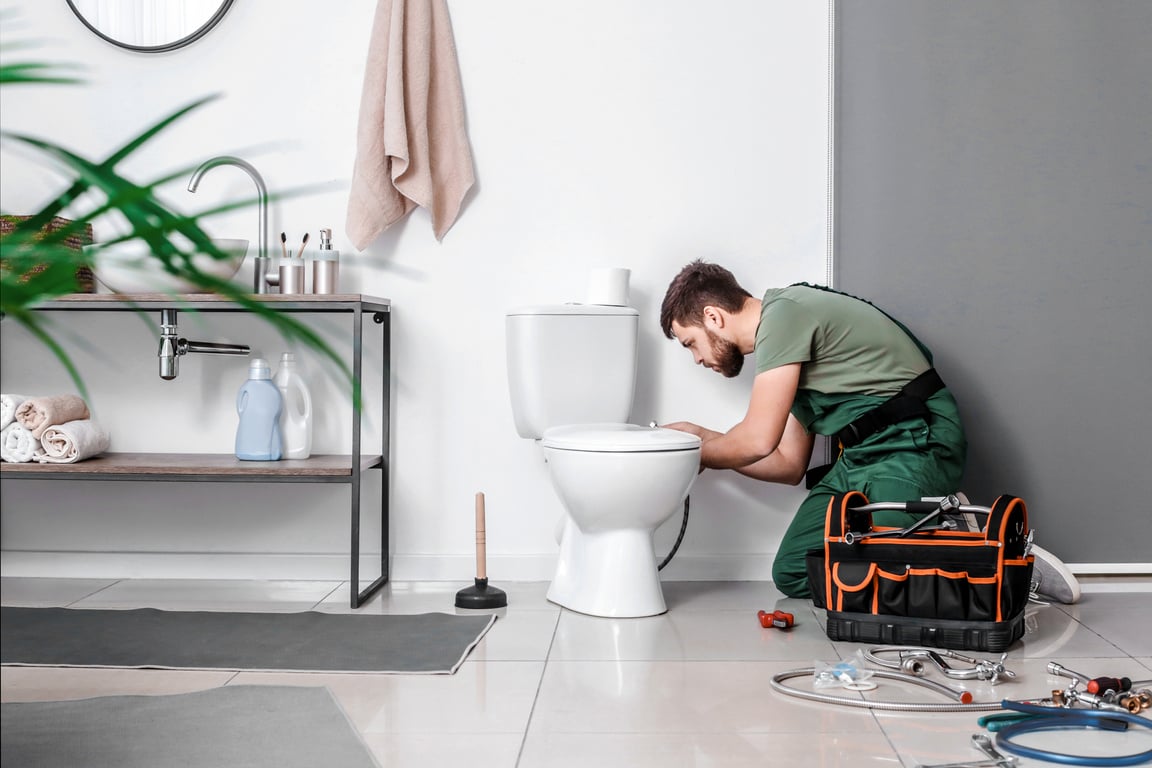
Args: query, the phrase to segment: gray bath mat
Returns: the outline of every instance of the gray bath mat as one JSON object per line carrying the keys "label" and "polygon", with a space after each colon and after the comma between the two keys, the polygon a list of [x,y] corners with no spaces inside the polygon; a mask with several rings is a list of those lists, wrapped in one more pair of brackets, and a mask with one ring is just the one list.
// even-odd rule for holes
{"label": "gray bath mat", "polygon": [[244,766],[248,768],[315,768],[320,765],[347,768],[379,768],[330,691],[323,687],[228,686],[200,692],[159,696],[140,695],[100,697],[74,701],[7,703],[0,705],[0,761],[5,766],[35,766],[39,768],[217,768],[224,766]]}
{"label": "gray bath mat", "polygon": [[16,665],[158,668],[273,671],[409,673],[453,673],[495,620],[493,615],[462,616],[438,613],[411,615],[330,614],[318,612],[283,613],[183,612],[150,609],[114,610],[3,607],[0,611],[0,663]]}

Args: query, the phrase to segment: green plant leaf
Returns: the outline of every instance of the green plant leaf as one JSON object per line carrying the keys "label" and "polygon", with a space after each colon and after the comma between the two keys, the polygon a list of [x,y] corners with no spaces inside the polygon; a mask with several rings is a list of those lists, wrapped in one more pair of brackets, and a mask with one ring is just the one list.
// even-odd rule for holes
{"label": "green plant leaf", "polygon": [[[234,285],[198,270],[191,259],[199,253],[218,259],[227,258],[200,225],[203,218],[253,204],[253,199],[225,204],[192,216],[171,209],[156,196],[156,187],[179,176],[173,173],[142,186],[120,175],[115,167],[184,116],[218,98],[214,95],[198,99],[161,118],[100,161],[90,160],[63,146],[31,135],[0,131],[3,139],[25,145],[58,164],[70,174],[72,181],[64,191],[31,216],[16,223],[11,232],[0,239],[0,312],[15,319],[50,348],[82,391],[86,391],[76,366],[31,311],[35,306],[78,290],[76,271],[89,257],[65,244],[101,217],[114,212],[124,218],[130,227],[128,233],[98,247],[106,247],[132,240],[142,241],[167,272],[188,280],[204,291],[222,295],[274,326],[287,341],[301,343],[327,357],[350,385],[354,403],[360,405],[361,392],[347,363],[309,326],[290,315],[275,310]],[[79,82],[62,74],[60,65],[23,62],[0,66],[0,84]],[[104,200],[89,211],[73,212],[72,208],[84,195],[95,192],[103,196]],[[58,218],[71,219],[67,225],[49,230],[48,225]]]}

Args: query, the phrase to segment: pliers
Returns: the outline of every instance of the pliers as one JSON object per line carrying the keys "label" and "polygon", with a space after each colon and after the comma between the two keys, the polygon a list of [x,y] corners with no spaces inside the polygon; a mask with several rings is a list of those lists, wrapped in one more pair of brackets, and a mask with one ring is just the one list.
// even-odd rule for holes
{"label": "pliers", "polygon": [[794,615],[781,610],[775,610],[771,613],[761,610],[757,615],[761,626],[765,628],[791,628],[794,624]]}

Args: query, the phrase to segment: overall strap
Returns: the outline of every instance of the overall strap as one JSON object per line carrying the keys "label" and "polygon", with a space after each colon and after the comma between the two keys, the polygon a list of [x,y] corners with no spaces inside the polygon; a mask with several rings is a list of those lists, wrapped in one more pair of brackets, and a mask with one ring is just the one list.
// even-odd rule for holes
{"label": "overall strap", "polygon": [[[834,435],[842,450],[857,445],[887,426],[911,418],[928,416],[929,412],[925,401],[945,386],[935,369],[931,367],[927,371],[906,384],[896,395],[875,408],[863,414]],[[904,332],[914,343],[931,366],[933,362],[932,353],[905,325],[871,302],[856,296],[828,287],[799,281],[789,287],[805,287],[837,294],[863,302],[880,312]],[[810,491],[831,469],[834,463],[810,469],[806,474],[806,486]]]}
{"label": "overall strap", "polygon": [[931,352],[905,325],[878,306],[867,300],[842,291],[825,286],[813,284],[806,282],[796,282],[788,287],[806,287],[840,295],[860,301],[876,309],[901,329],[915,344],[927,360],[929,365],[933,365],[933,357]]}

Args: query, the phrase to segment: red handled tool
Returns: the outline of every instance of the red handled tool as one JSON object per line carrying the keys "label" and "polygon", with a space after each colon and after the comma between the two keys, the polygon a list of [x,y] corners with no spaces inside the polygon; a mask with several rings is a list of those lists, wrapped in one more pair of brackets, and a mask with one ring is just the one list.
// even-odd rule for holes
{"label": "red handled tool", "polygon": [[1109,690],[1119,693],[1131,690],[1131,681],[1129,678],[1097,677],[1087,682],[1086,687],[1089,693],[1097,694],[1101,694]]}
{"label": "red handled tool", "polygon": [[791,628],[794,624],[794,615],[780,610],[776,610],[770,613],[760,610],[757,615],[762,627],[767,628]]}

